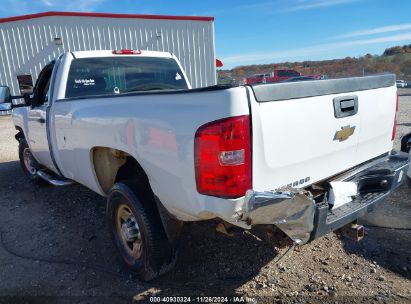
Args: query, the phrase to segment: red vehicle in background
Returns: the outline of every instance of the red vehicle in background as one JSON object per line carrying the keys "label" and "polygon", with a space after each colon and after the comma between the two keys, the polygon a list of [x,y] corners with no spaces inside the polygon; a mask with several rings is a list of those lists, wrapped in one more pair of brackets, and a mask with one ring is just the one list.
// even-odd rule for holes
{"label": "red vehicle in background", "polygon": [[249,85],[253,84],[262,83],[272,83],[285,81],[289,79],[301,77],[306,77],[314,79],[324,79],[327,77],[324,75],[319,74],[317,75],[305,75],[295,70],[291,69],[276,69],[272,72],[267,74],[257,74],[247,78],[245,78],[245,84],[249,84]]}
{"label": "red vehicle in background", "polygon": [[252,76],[245,79],[246,84],[267,83],[279,82],[292,78],[296,77],[303,76],[302,74],[294,70],[290,69],[275,69],[274,72],[267,74],[257,74]]}

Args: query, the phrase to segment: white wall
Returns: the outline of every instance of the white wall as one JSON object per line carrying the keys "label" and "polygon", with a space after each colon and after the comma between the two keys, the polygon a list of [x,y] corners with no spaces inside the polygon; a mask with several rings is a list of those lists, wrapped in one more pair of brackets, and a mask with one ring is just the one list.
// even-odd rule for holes
{"label": "white wall", "polygon": [[[136,49],[173,52],[180,60],[194,89],[216,84],[215,56],[214,51],[214,30],[212,21],[172,20],[124,18],[91,17],[69,16],[49,16],[38,18],[0,23],[0,85],[8,85],[15,96],[19,94],[18,84],[16,75],[23,74],[32,74],[33,82],[44,65],[66,51],[116,49]],[[56,45],[54,38],[61,37],[63,45]]]}

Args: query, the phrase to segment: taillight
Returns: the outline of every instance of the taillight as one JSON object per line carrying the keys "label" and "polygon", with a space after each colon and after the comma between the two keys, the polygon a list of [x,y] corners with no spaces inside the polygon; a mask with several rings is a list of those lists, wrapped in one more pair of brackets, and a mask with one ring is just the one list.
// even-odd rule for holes
{"label": "taillight", "polygon": [[244,196],[246,191],[251,189],[251,158],[250,125],[249,116],[238,116],[215,121],[202,126],[196,131],[194,148],[195,154],[195,167],[197,190],[200,193],[206,195],[233,198]]}
{"label": "taillight", "polygon": [[135,50],[124,49],[120,50],[113,50],[112,53],[118,55],[126,55],[141,54],[141,50]]}
{"label": "taillight", "polygon": [[397,93],[396,100],[396,110],[394,118],[394,123],[392,132],[392,136],[391,140],[392,142],[395,138],[397,126],[397,122],[396,118],[399,107],[398,104],[398,95]]}

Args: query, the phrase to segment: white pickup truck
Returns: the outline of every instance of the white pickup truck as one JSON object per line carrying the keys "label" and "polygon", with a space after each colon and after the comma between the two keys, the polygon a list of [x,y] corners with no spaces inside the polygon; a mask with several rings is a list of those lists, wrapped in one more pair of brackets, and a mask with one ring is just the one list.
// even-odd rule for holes
{"label": "white pickup truck", "polygon": [[42,69],[31,95],[25,95],[25,104],[13,105],[8,87],[2,87],[0,109],[6,111],[12,109],[22,168],[31,181],[46,180],[55,185],[65,185],[75,181],[107,198],[107,219],[114,241],[125,264],[140,275],[142,280],[150,280],[170,269],[176,258],[176,241],[183,222],[217,219],[247,229],[260,224],[275,225],[297,244],[302,244],[349,224],[375,208],[404,180],[409,164],[408,153],[392,152],[397,106],[395,75],[390,75],[231,87],[214,87],[191,89],[184,71],[173,53],[121,50],[117,51],[90,51],[65,53]]}

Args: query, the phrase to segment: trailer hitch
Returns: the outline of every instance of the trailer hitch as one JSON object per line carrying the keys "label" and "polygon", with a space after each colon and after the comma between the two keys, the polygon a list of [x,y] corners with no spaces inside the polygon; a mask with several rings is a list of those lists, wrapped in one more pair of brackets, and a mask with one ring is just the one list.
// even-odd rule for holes
{"label": "trailer hitch", "polygon": [[363,226],[356,223],[351,223],[341,228],[340,231],[343,236],[347,238],[355,241],[359,241],[363,239],[364,237],[364,228]]}

